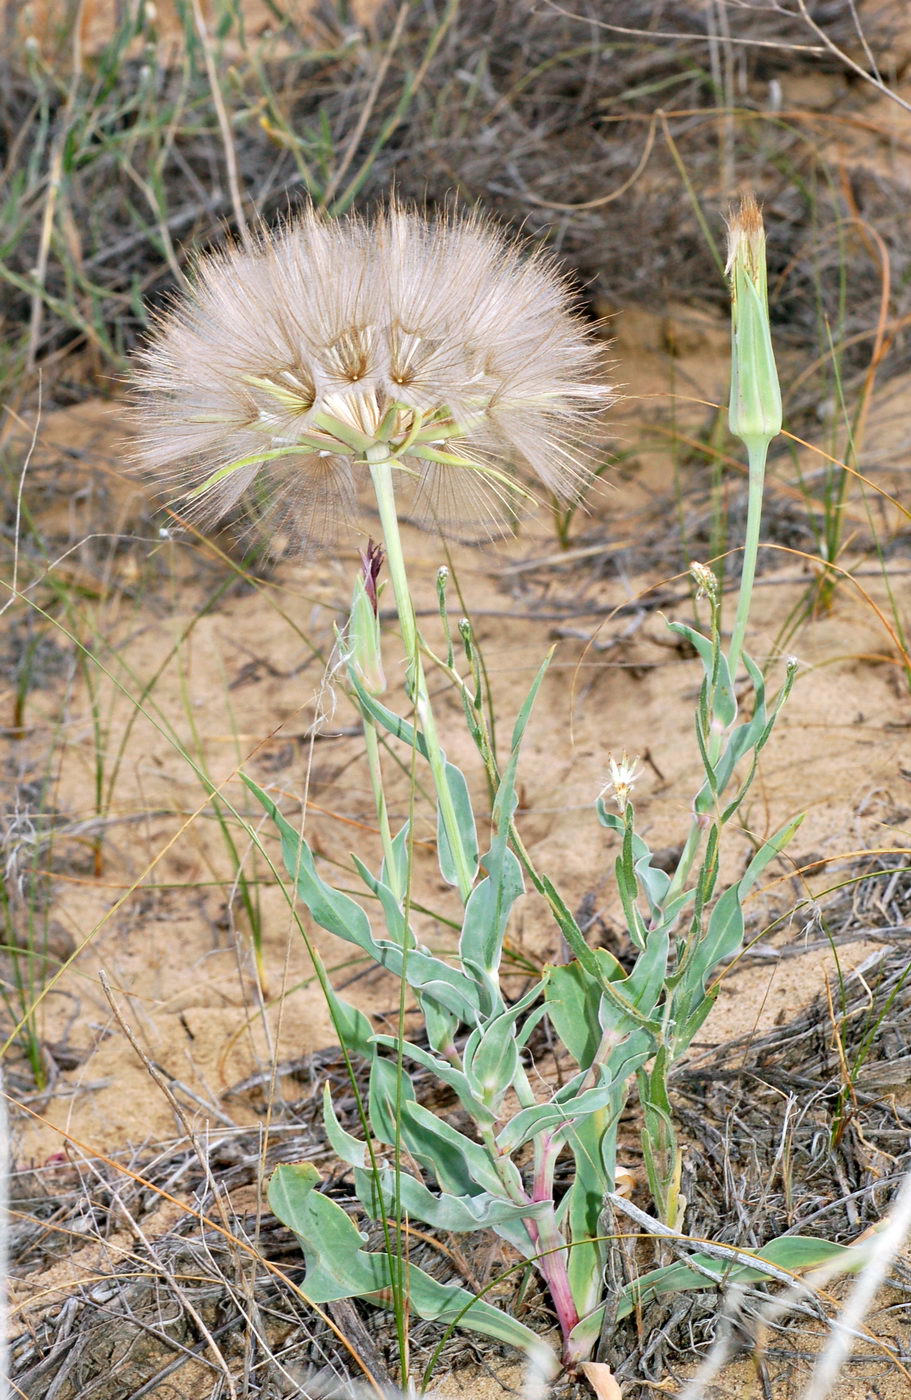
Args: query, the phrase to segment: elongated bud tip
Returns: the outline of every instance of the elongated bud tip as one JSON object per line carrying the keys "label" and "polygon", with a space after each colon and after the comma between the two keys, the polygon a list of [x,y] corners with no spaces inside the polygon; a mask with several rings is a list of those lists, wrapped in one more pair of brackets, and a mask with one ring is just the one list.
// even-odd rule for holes
{"label": "elongated bud tip", "polygon": [[728,219],[728,257],[726,271],[729,277],[738,259],[744,264],[755,281],[765,278],[765,232],[760,208],[754,196],[748,194],[742,197],[739,207],[731,207]]}

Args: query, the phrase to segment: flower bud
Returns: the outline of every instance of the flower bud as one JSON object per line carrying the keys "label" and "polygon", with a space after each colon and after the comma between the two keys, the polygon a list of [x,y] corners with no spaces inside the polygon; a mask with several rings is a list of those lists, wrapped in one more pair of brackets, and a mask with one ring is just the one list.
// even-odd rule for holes
{"label": "flower bud", "polygon": [[737,211],[732,211],[728,228],[728,273],[732,302],[732,372],[728,422],[732,434],[742,439],[749,449],[766,446],[781,431],[782,413],[780,389],[772,345],[768,311],[765,236],[761,215],[754,198],[746,195]]}

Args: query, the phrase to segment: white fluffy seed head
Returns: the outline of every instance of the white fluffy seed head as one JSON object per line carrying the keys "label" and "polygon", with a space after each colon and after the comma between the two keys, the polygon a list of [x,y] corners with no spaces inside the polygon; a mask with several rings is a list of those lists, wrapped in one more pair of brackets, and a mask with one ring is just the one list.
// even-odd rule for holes
{"label": "white fluffy seed head", "polygon": [[386,450],[402,467],[396,485],[406,515],[446,533],[493,536],[503,532],[531,497],[529,485],[540,484],[564,502],[578,499],[591,477],[586,447],[594,416],[609,403],[610,392],[599,376],[599,346],[572,306],[568,285],[545,253],[526,253],[480,215],[427,216],[392,204],[370,223],[354,216],[330,222],[310,210],[288,228],[262,233],[252,253],[233,248],[200,260],[191,292],[164,317],[141,356],[134,384],[140,427],[137,463],[205,522],[221,516],[244,497],[257,517],[303,546],[328,542],[350,523],[368,470],[366,454]]}

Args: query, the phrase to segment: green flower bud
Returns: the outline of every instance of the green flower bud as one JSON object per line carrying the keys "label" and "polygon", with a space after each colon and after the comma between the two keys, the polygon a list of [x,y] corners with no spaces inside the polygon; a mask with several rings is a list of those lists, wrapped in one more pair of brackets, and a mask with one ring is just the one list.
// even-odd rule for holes
{"label": "green flower bud", "polygon": [[732,299],[732,372],[729,411],[729,430],[750,448],[765,446],[781,431],[782,418],[781,396],[771,337],[768,309],[764,227],[758,206],[753,196],[746,196],[729,220],[729,253],[727,267]]}

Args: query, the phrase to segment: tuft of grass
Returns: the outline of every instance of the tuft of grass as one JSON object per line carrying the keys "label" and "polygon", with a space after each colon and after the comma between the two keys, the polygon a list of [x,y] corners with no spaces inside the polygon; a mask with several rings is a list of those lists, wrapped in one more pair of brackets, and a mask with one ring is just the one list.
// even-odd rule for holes
{"label": "tuft of grass", "polygon": [[15,1042],[27,1061],[36,1087],[41,1091],[48,1085],[48,1068],[42,1041],[40,1016],[37,1007],[38,995],[46,973],[49,954],[49,912],[46,885],[38,872],[38,855],[41,845],[31,814],[17,809],[6,818],[3,836],[4,869],[0,873],[0,928],[3,934],[0,949],[0,995],[10,1024],[16,1027]]}

